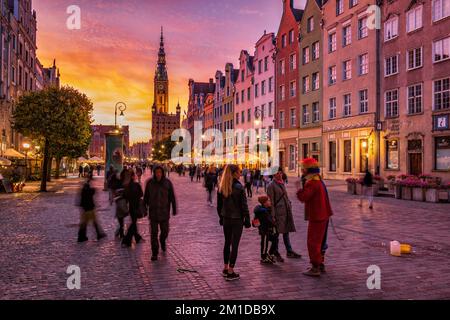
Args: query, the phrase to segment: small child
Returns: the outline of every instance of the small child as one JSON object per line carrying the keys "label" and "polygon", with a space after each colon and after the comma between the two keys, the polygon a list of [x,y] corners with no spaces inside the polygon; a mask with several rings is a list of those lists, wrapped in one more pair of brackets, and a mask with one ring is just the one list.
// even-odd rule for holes
{"label": "small child", "polygon": [[271,202],[269,196],[260,196],[258,199],[259,205],[256,206],[254,210],[255,218],[254,216],[253,226],[258,227],[261,238],[261,263],[266,264],[275,264],[275,259],[268,253],[269,247],[269,243],[272,237],[275,233],[275,224],[271,212]]}

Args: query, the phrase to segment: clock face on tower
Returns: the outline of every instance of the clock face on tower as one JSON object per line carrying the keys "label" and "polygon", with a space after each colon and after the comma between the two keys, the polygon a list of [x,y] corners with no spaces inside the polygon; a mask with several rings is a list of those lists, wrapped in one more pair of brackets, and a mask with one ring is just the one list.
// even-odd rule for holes
{"label": "clock face on tower", "polygon": [[159,88],[160,92],[161,91],[165,88],[164,87],[161,83],[158,88]]}

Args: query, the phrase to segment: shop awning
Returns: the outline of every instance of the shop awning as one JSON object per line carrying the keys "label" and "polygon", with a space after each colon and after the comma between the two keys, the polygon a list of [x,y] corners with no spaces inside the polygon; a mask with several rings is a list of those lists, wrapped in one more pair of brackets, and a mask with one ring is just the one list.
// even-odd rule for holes
{"label": "shop awning", "polygon": [[10,158],[12,158],[25,159],[25,155],[15,150],[16,149],[9,148],[4,152],[3,157]]}

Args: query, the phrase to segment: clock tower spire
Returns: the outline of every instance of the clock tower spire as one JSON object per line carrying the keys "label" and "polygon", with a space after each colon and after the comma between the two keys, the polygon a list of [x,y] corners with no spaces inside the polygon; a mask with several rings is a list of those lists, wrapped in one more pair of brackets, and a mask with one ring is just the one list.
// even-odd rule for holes
{"label": "clock tower spire", "polygon": [[169,85],[167,69],[166,64],[166,55],[164,45],[164,40],[163,27],[161,26],[160,48],[158,54],[158,60],[155,73],[154,82],[154,105],[153,109],[158,113],[168,113],[169,109]]}

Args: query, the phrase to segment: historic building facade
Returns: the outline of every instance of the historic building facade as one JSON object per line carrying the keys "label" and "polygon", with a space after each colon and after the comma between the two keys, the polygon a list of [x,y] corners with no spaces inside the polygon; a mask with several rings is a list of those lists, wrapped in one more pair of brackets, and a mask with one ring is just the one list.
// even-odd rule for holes
{"label": "historic building facade", "polygon": [[322,81],[323,103],[323,128],[324,174],[327,179],[344,179],[350,176],[361,176],[367,168],[376,172],[378,168],[377,139],[377,108],[380,104],[379,90],[380,80],[377,47],[377,36],[379,32],[374,28],[370,28],[368,6],[375,4],[375,0],[336,0],[323,3],[323,77]]}
{"label": "historic building facade", "polygon": [[[223,113],[223,105],[225,82],[225,77],[222,71],[217,70],[215,76],[214,102],[213,119],[214,117],[214,129],[218,130],[218,131],[222,132],[223,128],[223,118],[222,120]],[[223,147],[223,139],[219,139],[215,138],[214,142],[215,149]]]}
{"label": "historic building facade", "polygon": [[235,151],[234,147],[235,145],[234,130],[235,125],[234,120],[234,104],[235,86],[239,73],[239,69],[234,69],[233,63],[227,63],[225,67],[225,80],[223,100],[222,104],[223,108],[222,125],[223,142],[223,153],[226,159],[234,159],[235,155]]}
{"label": "historic building facade", "polygon": [[160,48],[158,54],[158,58],[154,81],[154,102],[152,108],[152,139],[153,143],[163,140],[172,135],[173,131],[180,128],[181,112],[181,108],[179,104],[177,105],[175,114],[169,113],[169,81],[166,63],[166,56],[164,46],[164,40],[163,31],[161,28]]}
{"label": "historic building facade", "polygon": [[321,0],[307,0],[300,26],[299,78],[300,88],[299,97],[300,115],[299,124],[300,128],[298,149],[299,153],[298,157],[300,161],[306,158],[313,157],[323,164],[322,149],[322,111],[323,107],[322,92],[322,80],[323,76],[322,67],[322,50],[323,46],[321,21],[322,23]]}
{"label": "historic building facade", "polygon": [[280,130],[279,157],[280,165],[285,169],[287,174],[291,175],[295,175],[299,174],[298,165],[298,152],[297,148],[299,139],[299,102],[298,98],[299,86],[298,80],[299,76],[298,60],[299,54],[299,25],[304,11],[293,7],[293,0],[283,0],[283,13],[277,34],[276,49],[275,83],[276,89],[276,128]]}
{"label": "historic building facade", "polygon": [[[265,31],[261,38],[255,43],[254,64],[254,89],[255,93],[254,98],[254,112],[256,123],[255,130],[256,128],[261,139],[269,143],[272,139],[274,126],[275,110],[275,68],[274,64],[275,52],[275,37],[274,33],[268,33]],[[264,132],[265,137],[261,136]]]}
{"label": "historic building facade", "polygon": [[13,130],[11,126],[11,119],[15,103],[24,92],[36,90],[36,73],[35,69],[36,59],[36,13],[32,8],[32,0],[9,0],[0,2],[0,116],[0,155],[8,148],[14,148],[21,152],[22,144],[22,136]]}
{"label": "historic building facade", "polygon": [[248,130],[255,128],[254,119],[254,101],[256,94],[255,88],[258,88],[255,82],[254,73],[253,57],[246,50],[242,50],[239,59],[239,73],[235,82],[234,99],[234,112],[235,116],[234,123],[234,127],[235,147],[234,151],[236,155],[241,157],[245,155],[245,158],[236,159],[241,163],[249,164],[249,161],[254,160],[248,158],[249,151],[250,139],[256,139],[256,134],[252,138]]}
{"label": "historic building facade", "polygon": [[382,118],[384,122],[381,144],[382,176],[404,174],[429,174],[438,175],[447,180],[450,178],[450,129],[449,125],[450,107],[450,0],[417,1],[405,0],[387,2],[383,7],[382,35],[383,47],[382,53],[383,61],[382,76]]}

